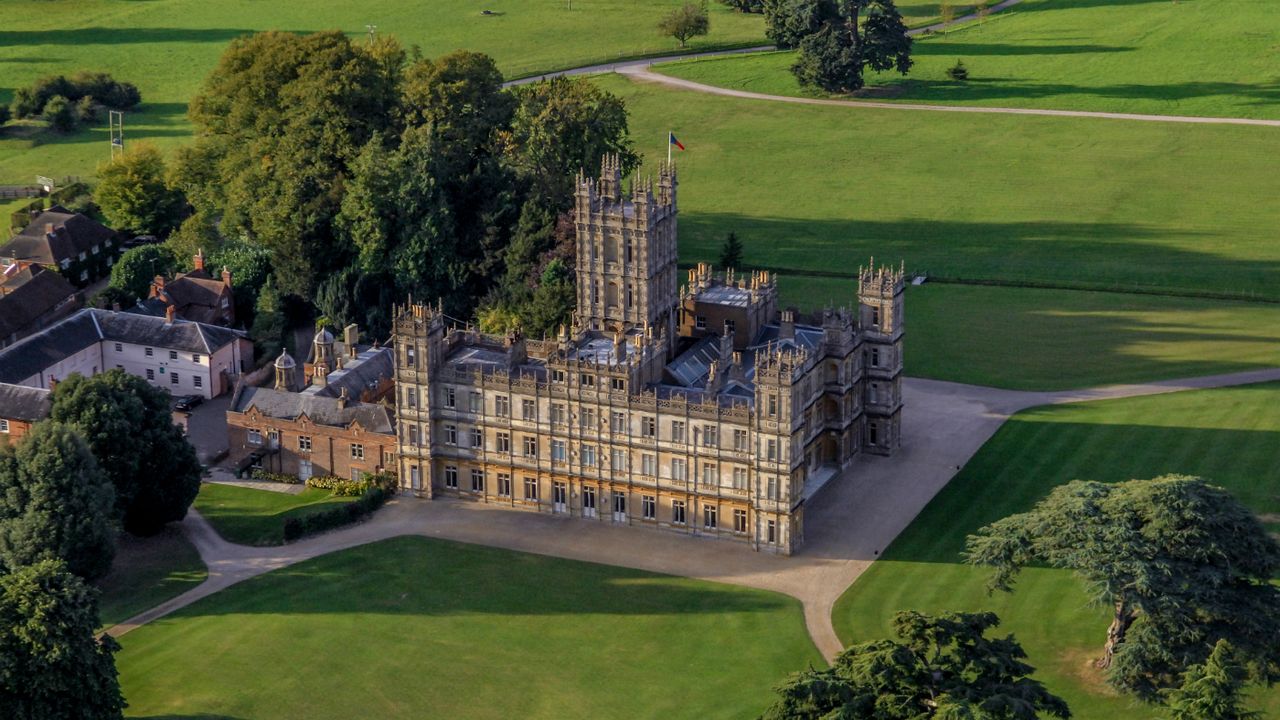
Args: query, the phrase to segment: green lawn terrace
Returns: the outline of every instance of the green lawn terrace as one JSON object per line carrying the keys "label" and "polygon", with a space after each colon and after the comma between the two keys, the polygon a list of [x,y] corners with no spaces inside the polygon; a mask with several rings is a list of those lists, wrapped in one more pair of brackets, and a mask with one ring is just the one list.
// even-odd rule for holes
{"label": "green lawn terrace", "polygon": [[[127,0],[5,0],[0,9],[0,103],[8,104],[15,89],[43,76],[85,69],[110,72],[118,79],[138,85],[144,103],[125,117],[126,143],[147,139],[165,147],[187,140],[192,130],[186,118],[186,105],[231,39],[262,30],[305,32],[338,29],[362,39],[372,24],[379,33],[395,35],[405,47],[417,46],[429,58],[461,48],[489,53],[509,78],[622,58],[680,52],[679,43],[655,30],[659,19],[683,0],[384,0],[351,3],[344,0],[288,0],[266,3],[249,0],[152,0],[144,3]],[[41,124],[12,123],[0,132],[0,183],[30,183],[36,174],[92,176],[98,163],[110,157],[106,121],[101,126],[63,136],[44,130]],[[763,18],[737,13],[713,1],[710,35],[690,40],[688,51],[763,44]]]}
{"label": "green lawn terrace", "polygon": [[[1270,0],[1029,0],[959,29],[915,39],[914,66],[906,78],[896,73],[871,74],[861,97],[879,101],[1038,108],[1177,115],[1280,119],[1280,26],[1275,21],[1275,6]],[[789,71],[794,53],[781,52],[723,59],[709,59],[659,65],[657,71],[703,83],[770,94],[804,96],[814,92],[800,87]],[[962,60],[971,75],[968,82],[953,82],[944,71]]]}
{"label": "green lawn terrace", "polygon": [[[1280,366],[1280,304],[1127,293],[932,283],[907,287],[906,298],[905,374],[911,376],[1020,390],[1061,390],[1239,372]],[[810,310],[851,305],[855,300],[855,279],[782,274],[779,279],[781,305]]]}
{"label": "green lawn terrace", "polygon": [[[836,604],[833,620],[842,641],[853,643],[888,636],[892,615],[901,609],[995,611],[1003,619],[1001,633],[1013,633],[1026,649],[1039,679],[1068,700],[1075,719],[1165,718],[1163,711],[1115,694],[1088,665],[1100,652],[1109,618],[1106,608],[1090,606],[1081,581],[1067,571],[1033,568],[1020,574],[1013,593],[988,595],[985,586],[989,571],[960,563],[965,536],[990,522],[1028,509],[1054,486],[1076,479],[1115,481],[1174,473],[1200,475],[1226,488],[1265,518],[1280,511],[1280,384],[1257,385],[1032,409],[1018,414],[1005,424]],[[1258,690],[1252,703],[1269,717],[1280,711],[1280,689]]]}
{"label": "green lawn terrace", "polygon": [[331,554],[245,581],[124,636],[117,660],[130,717],[353,718],[661,718],[678,717],[739,718],[757,715],[771,700],[771,687],[789,672],[822,662],[806,633],[799,602],[775,593],[418,537],[404,537]]}
{"label": "green lawn terrace", "polygon": [[280,545],[284,543],[283,525],[286,518],[297,517],[329,509],[332,505],[355,501],[355,496],[335,496],[331,491],[313,488],[302,489],[296,493],[282,492],[214,483],[204,483],[193,505],[225,540],[238,544],[258,546]]}
{"label": "green lawn terrace", "polygon": [[96,583],[100,591],[99,608],[102,625],[106,627],[117,624],[197,586],[207,578],[207,570],[194,546],[183,535],[177,524],[171,524],[153,536],[144,538],[123,534],[118,538],[115,558],[110,573]]}
{"label": "green lawn terrace", "polygon": [[916,112],[885,109],[808,106],[715,96],[610,76],[596,81],[627,101],[636,146],[652,158],[665,154],[666,131],[673,130],[689,150],[679,153],[681,262],[715,261],[727,232],[736,231],[745,245],[744,266],[772,269],[781,275],[849,271],[873,257],[939,278],[1042,284],[1093,289],[1116,289],[1280,299],[1280,246],[1276,242],[1275,175],[1271,158],[1280,156],[1280,132],[1268,127],[1212,126],[1070,118]]}

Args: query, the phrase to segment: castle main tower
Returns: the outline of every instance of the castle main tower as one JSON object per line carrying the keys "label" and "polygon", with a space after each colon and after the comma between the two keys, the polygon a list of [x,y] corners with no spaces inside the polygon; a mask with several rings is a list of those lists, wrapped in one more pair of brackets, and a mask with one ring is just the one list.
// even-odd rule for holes
{"label": "castle main tower", "polygon": [[650,325],[656,334],[665,331],[669,344],[675,339],[675,312],[678,304],[677,270],[676,173],[674,164],[660,164],[656,190],[651,180],[637,181],[629,197],[622,194],[620,161],[616,155],[605,155],[600,177],[593,180],[580,173],[577,179],[574,214],[577,243],[577,319],[586,330],[614,331]]}
{"label": "castle main tower", "polygon": [[864,446],[869,453],[889,454],[900,447],[901,431],[902,389],[905,273],[903,268],[876,267],[873,259],[869,268],[860,268],[858,285],[859,325],[863,335],[864,371],[864,404],[866,415]]}

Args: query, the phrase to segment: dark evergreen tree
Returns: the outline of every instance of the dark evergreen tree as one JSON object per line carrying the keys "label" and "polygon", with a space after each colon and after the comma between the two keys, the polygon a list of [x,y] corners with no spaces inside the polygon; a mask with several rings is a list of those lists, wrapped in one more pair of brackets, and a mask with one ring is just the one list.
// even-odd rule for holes
{"label": "dark evergreen tree", "polygon": [[721,249],[719,259],[719,267],[723,269],[734,269],[739,268],[742,262],[744,249],[742,244],[735,232],[730,231],[726,237],[725,241]]}
{"label": "dark evergreen tree", "polygon": [[275,285],[274,277],[269,275],[263,285],[257,298],[250,333],[255,345],[255,353],[258,358],[276,358],[283,348],[288,345],[286,335],[288,330],[283,301]]}
{"label": "dark evergreen tree", "polygon": [[1171,712],[1169,720],[1249,720],[1260,717],[1260,713],[1247,710],[1243,706],[1243,695],[1249,676],[1248,670],[1238,660],[1233,649],[1227,641],[1219,640],[1204,663],[1192,666],[1182,675],[1182,684],[1168,694],[1168,704]]}
{"label": "dark evergreen tree", "polygon": [[115,487],[116,509],[125,529],[137,535],[152,535],[166,524],[184,518],[199,489],[201,468],[193,448],[172,420],[169,393],[121,370],[114,369],[89,378],[74,374],[58,384],[53,393],[52,419],[75,427],[83,434],[99,464]]}
{"label": "dark evergreen tree", "polygon": [[94,637],[98,625],[97,592],[69,570],[62,561],[44,560],[0,576],[0,715],[9,720],[112,720],[121,718],[125,702],[120,689],[113,655],[120,647],[111,636]]}
{"label": "dark evergreen tree", "polygon": [[1265,531],[1255,514],[1222,489],[1188,476],[1166,476],[1111,484],[1077,481],[1056,488],[1031,510],[988,525],[967,540],[967,561],[996,568],[990,587],[1009,591],[1020,568],[1036,562],[1073,570],[1084,579],[1094,600],[1114,610],[1098,667],[1108,669],[1111,683],[1151,701],[1162,691],[1176,686],[1189,667],[1204,662],[1217,640],[1229,640],[1256,680],[1268,683],[1280,678],[1280,589],[1269,583],[1280,568],[1280,544]]}
{"label": "dark evergreen tree", "polygon": [[894,630],[901,641],[885,640],[860,644],[844,650],[830,669],[804,671],[777,688],[779,699],[762,716],[764,720],[811,720],[869,718],[877,720],[925,720],[929,718],[980,720],[1033,720],[1044,715],[1062,718],[1071,717],[1066,703],[1029,677],[1035,669],[1023,661],[1027,655],[1013,637],[987,638],[986,633],[1000,623],[994,613],[949,613],[934,617],[915,612],[903,612],[894,617]]}
{"label": "dark evergreen tree", "polygon": [[0,448],[0,570],[10,571],[48,559],[64,561],[72,572],[88,579],[95,579],[108,573],[115,553],[114,491],[84,439],[71,426],[47,421],[36,424],[16,448]]}

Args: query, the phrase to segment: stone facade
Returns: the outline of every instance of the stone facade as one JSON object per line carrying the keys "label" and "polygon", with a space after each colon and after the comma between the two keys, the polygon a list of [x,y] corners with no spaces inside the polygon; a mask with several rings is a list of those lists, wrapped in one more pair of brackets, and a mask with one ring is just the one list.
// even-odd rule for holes
{"label": "stone facade", "polygon": [[809,319],[777,308],[777,285],[769,272],[717,275],[704,265],[690,272],[685,288],[676,287],[676,170],[663,164],[656,185],[645,181],[624,197],[616,159],[608,158],[599,181],[578,177],[576,195],[578,311],[572,328],[562,328],[558,339],[539,341],[482,334],[469,327],[450,327],[442,313],[424,304],[396,307],[394,329],[399,476],[404,489],[429,498],[443,494],[596,521],[637,525],[738,540],[760,550],[790,554],[803,544],[805,507],[824,484],[838,480],[859,452],[890,454],[900,445],[903,271],[875,266],[860,271],[851,295],[857,310],[829,309]]}

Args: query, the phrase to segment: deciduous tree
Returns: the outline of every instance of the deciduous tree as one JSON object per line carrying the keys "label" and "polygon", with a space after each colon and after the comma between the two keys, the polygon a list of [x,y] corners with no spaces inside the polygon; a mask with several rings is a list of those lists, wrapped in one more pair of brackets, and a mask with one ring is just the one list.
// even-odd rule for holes
{"label": "deciduous tree", "polygon": [[94,637],[98,625],[97,592],[69,570],[62,561],[44,560],[0,576],[0,709],[7,720],[110,720],[121,718],[125,702],[120,689],[113,655],[120,647],[111,636]]}
{"label": "deciduous tree", "polygon": [[791,70],[802,84],[818,87],[829,92],[853,92],[865,86],[864,73],[869,68],[876,71],[896,70],[905,75],[913,64],[910,58],[912,42],[900,13],[892,0],[768,0],[765,11],[768,25],[767,33],[781,48],[799,47],[799,54]]}
{"label": "deciduous tree", "polygon": [[149,535],[159,531],[166,523],[183,519],[199,490],[201,468],[193,449],[179,428],[173,424],[168,392],[118,368],[89,378],[74,374],[58,384],[53,393],[52,419],[75,427],[83,434],[99,464],[115,487],[116,509],[125,529],[134,534]]}
{"label": "deciduous tree", "polygon": [[1084,579],[1094,600],[1113,610],[1098,667],[1108,669],[1111,682],[1146,699],[1155,699],[1160,691],[1175,686],[1188,667],[1205,661],[1217,640],[1229,640],[1256,680],[1269,683],[1280,677],[1280,590],[1269,583],[1280,567],[1280,547],[1254,515],[1227,492],[1194,477],[1173,476],[1111,484],[1077,481],[1056,488],[1031,510],[990,524],[968,538],[966,557],[972,563],[995,568],[989,587],[1009,591],[1020,568],[1035,562],[1073,570]]}
{"label": "deciduous tree", "polygon": [[167,246],[159,244],[149,244],[126,250],[111,269],[109,287],[119,290],[127,296],[130,303],[147,297],[151,284],[156,276],[170,276],[177,268],[177,260]]}
{"label": "deciduous tree", "polygon": [[37,423],[16,449],[0,448],[0,569],[9,571],[47,559],[63,560],[72,572],[88,579],[100,578],[109,570],[115,553],[115,532],[114,491],[84,439],[71,426],[49,421]]}
{"label": "deciduous tree", "polygon": [[903,612],[894,617],[894,630],[901,641],[883,640],[852,646],[839,655],[830,669],[804,671],[777,688],[779,699],[763,715],[763,720],[817,720],[839,718],[874,718],[878,720],[923,720],[930,718],[981,720],[1032,720],[1042,716],[1071,717],[1066,703],[1029,677],[1035,669],[1023,661],[1027,655],[1013,637],[989,638],[986,633],[1000,623],[995,613],[947,613],[936,617],[914,612]]}
{"label": "deciduous tree", "polygon": [[99,182],[94,191],[94,198],[109,224],[116,229],[137,234],[152,234],[163,238],[169,235],[181,222],[186,201],[181,192],[168,186],[166,180],[167,172],[163,156],[153,145],[143,143],[130,146],[124,154],[98,167]]}
{"label": "deciduous tree", "polygon": [[664,35],[670,36],[678,40],[682,48],[686,47],[687,40],[692,37],[706,35],[709,31],[709,17],[705,4],[697,4],[690,2],[685,2],[682,6],[673,10],[659,22],[658,29]]}

